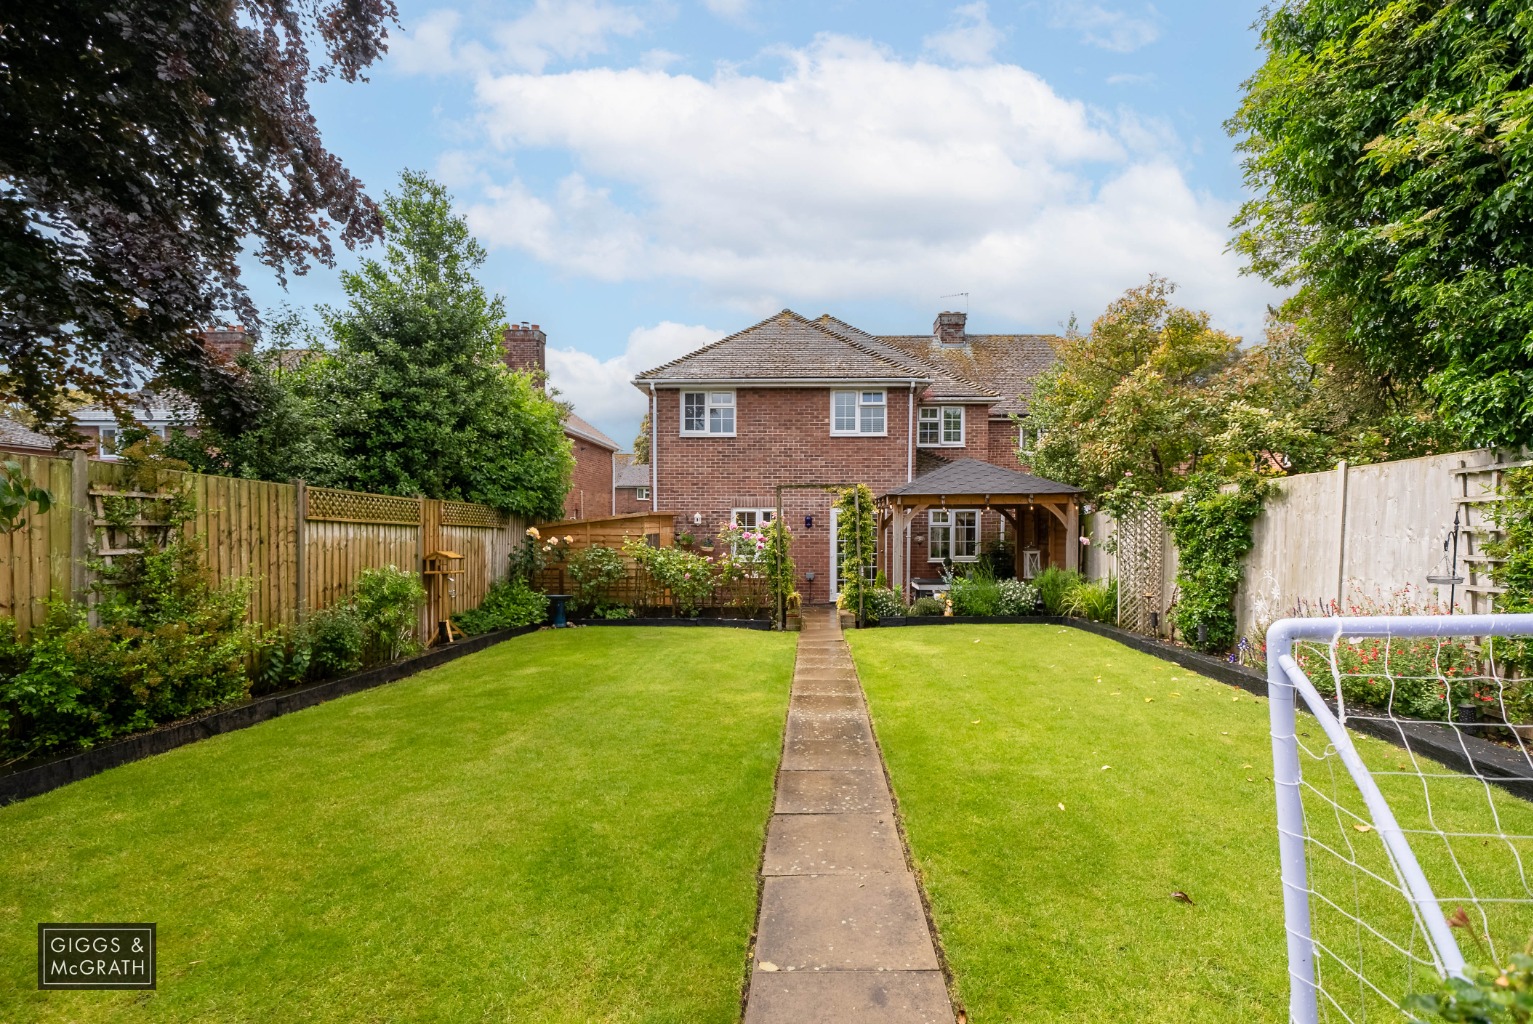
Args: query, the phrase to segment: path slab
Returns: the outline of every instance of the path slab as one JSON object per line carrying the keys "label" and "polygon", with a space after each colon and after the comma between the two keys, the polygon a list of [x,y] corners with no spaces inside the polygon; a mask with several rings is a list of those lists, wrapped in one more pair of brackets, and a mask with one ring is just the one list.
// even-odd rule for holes
{"label": "path slab", "polygon": [[859,695],[850,693],[846,694],[794,693],[790,702],[790,713],[856,716],[860,718],[865,716],[865,707]]}
{"label": "path slab", "polygon": [[885,814],[893,814],[892,798],[881,770],[783,771],[779,772],[775,806],[776,814],[813,814],[866,812]]}
{"label": "path slab", "polygon": [[910,972],[767,972],[758,970],[752,974],[745,1024],[777,1024],[782,1021],[803,1024],[952,1024],[953,1015],[942,975],[936,971]]}
{"label": "path slab", "polygon": [[757,965],[768,961],[781,969],[893,971],[935,970],[939,967],[914,879],[907,871],[836,875],[768,877],[764,882],[756,951]]}
{"label": "path slab", "polygon": [[860,696],[861,692],[860,687],[855,677],[837,673],[822,672],[801,674],[796,676],[793,682],[791,691],[794,696],[805,694],[825,694],[849,696],[854,695]]}
{"label": "path slab", "polygon": [[892,814],[841,814],[775,814],[770,823],[762,872],[763,876],[819,874],[843,874],[904,871],[905,863]]}
{"label": "path slab", "polygon": [[804,740],[841,740],[851,744],[872,747],[873,739],[869,723],[865,715],[831,715],[802,711],[790,704],[786,735],[786,742],[790,748]]}
{"label": "path slab", "polygon": [[815,739],[801,737],[785,745],[781,768],[786,771],[801,771],[863,769],[877,771],[882,767],[877,750],[870,741],[852,741],[844,739]]}

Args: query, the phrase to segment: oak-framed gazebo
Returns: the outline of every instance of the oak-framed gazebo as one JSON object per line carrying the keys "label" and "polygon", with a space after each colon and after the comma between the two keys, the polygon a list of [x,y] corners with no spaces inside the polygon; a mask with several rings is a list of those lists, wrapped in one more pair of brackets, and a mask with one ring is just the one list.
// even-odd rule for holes
{"label": "oak-framed gazebo", "polygon": [[998,512],[1015,532],[1015,567],[1017,577],[1024,577],[1024,539],[1047,537],[1040,568],[1053,564],[1076,571],[1080,565],[1079,523],[1081,490],[1073,486],[975,459],[953,460],[879,497],[890,547],[890,583],[895,588],[906,594],[914,574],[911,564],[912,526],[918,513],[932,509],[980,509]]}

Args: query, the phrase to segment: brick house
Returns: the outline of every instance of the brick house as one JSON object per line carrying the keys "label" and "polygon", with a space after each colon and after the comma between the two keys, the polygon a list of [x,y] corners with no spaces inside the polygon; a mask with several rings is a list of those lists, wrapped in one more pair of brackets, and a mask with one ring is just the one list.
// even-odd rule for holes
{"label": "brick house", "polygon": [[[619,513],[618,492],[615,483],[618,454],[622,446],[571,410],[564,418],[564,434],[570,439],[575,462],[569,491],[565,500],[564,519],[599,518]],[[546,335],[537,324],[524,323],[509,326],[502,334],[502,351],[505,364],[513,370],[529,372],[540,385],[546,382]]]}
{"label": "brick house", "polygon": [[[812,321],[788,310],[634,378],[650,401],[650,507],[675,513],[677,532],[709,537],[730,524],[755,525],[775,515],[779,485],[865,483],[881,498],[940,468],[978,462],[1007,470],[1006,485],[1016,494],[1072,495],[1074,489],[1023,474],[1017,457],[1019,421],[1025,425],[1032,382],[1055,358],[1048,335],[967,335],[965,313],[941,312],[930,335],[874,336],[827,315]],[[981,494],[973,507],[948,507],[940,494],[898,525],[887,501],[880,507],[879,566],[898,586],[938,575],[945,562],[968,563],[1001,544],[1028,552],[1027,574],[1051,564],[1076,565],[1074,522],[1026,502],[1004,516]],[[782,511],[795,535],[794,556],[805,601],[828,601],[837,593],[831,541],[835,527],[831,494],[817,490],[783,490]]]}
{"label": "brick house", "polygon": [[620,453],[614,456],[615,475],[614,480],[615,501],[614,514],[620,515],[638,512],[647,512],[653,510],[650,498],[650,469],[649,464],[636,462],[634,453]]}

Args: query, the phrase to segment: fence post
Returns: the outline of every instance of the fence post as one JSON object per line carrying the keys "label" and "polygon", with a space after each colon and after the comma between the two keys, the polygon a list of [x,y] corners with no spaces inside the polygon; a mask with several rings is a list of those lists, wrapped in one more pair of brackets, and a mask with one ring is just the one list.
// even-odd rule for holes
{"label": "fence post", "polygon": [[301,624],[306,620],[308,600],[307,565],[307,537],[308,493],[306,482],[302,479],[294,480],[296,512],[295,528],[296,538],[296,621]]}
{"label": "fence post", "polygon": [[87,452],[77,449],[72,453],[70,511],[70,551],[71,563],[69,600],[85,601],[88,584],[87,560],[89,552],[89,543],[93,533],[93,516],[89,493],[89,465]]}

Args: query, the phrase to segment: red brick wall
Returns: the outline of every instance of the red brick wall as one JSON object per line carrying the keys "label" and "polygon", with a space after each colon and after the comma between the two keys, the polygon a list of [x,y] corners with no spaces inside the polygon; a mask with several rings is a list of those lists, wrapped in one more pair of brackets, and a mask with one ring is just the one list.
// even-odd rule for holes
{"label": "red brick wall", "polygon": [[612,451],[573,435],[568,435],[571,441],[575,462],[570,489],[565,500],[565,519],[603,518],[612,514],[612,497],[613,476]]}
{"label": "red brick wall", "polygon": [[647,497],[641,500],[637,497],[638,489],[633,487],[618,487],[617,492],[617,505],[615,514],[620,515],[638,512],[646,512],[652,509],[651,501]]}
{"label": "red brick wall", "polygon": [[[774,508],[776,484],[856,481],[869,485],[876,496],[906,482],[908,461],[909,391],[890,387],[887,391],[886,437],[830,436],[830,389],[737,389],[736,394],[736,437],[680,437],[679,390],[669,389],[657,391],[658,414],[654,456],[658,475],[659,509],[675,513],[677,533],[688,532],[699,538],[715,535],[729,523],[734,508]],[[829,600],[831,495],[817,491],[784,491],[784,517],[794,535],[793,556],[798,574],[798,588],[807,603]],[[805,528],[805,516],[813,516],[813,526]]]}
{"label": "red brick wall", "polygon": [[988,418],[989,448],[986,458],[993,464],[1014,470],[1023,469],[1017,457],[1018,427],[1008,419]]}

